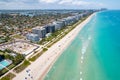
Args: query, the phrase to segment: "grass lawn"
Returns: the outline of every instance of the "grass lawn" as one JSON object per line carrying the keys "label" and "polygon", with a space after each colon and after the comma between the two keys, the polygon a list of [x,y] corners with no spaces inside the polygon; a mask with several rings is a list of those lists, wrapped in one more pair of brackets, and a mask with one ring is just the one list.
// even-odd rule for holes
{"label": "grass lawn", "polygon": [[17,34],[12,37],[14,38],[20,39],[24,38],[24,37],[18,34]]}
{"label": "grass lawn", "polygon": [[41,52],[30,58],[29,57],[29,61],[33,61],[32,62],[34,61],[39,57],[46,51],[47,51],[47,48],[44,48]]}
{"label": "grass lawn", "polygon": [[26,60],[22,63],[22,64],[14,69],[15,72],[18,73],[25,69],[26,67],[30,65],[30,62]]}
{"label": "grass lawn", "polygon": [[8,72],[8,70],[4,68],[5,69],[0,70],[0,76],[1,76],[7,72]]}
{"label": "grass lawn", "polygon": [[7,74],[7,75],[0,79],[1,80],[11,80],[16,76],[14,74],[10,73]]}

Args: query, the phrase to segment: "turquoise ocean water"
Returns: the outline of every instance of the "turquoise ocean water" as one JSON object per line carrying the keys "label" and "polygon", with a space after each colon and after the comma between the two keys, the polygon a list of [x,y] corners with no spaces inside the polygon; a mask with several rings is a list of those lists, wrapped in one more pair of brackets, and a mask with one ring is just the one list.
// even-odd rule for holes
{"label": "turquoise ocean water", "polygon": [[120,39],[120,11],[118,10],[108,10],[110,11],[99,12],[93,17],[89,23],[85,25],[85,26],[79,33],[72,43],[70,45],[63,53],[58,59],[53,66],[46,76],[44,80],[120,80]]}

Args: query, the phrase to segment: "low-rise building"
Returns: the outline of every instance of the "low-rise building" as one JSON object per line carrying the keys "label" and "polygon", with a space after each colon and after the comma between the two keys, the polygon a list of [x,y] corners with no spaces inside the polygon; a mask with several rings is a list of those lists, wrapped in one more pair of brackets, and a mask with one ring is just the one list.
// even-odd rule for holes
{"label": "low-rise building", "polygon": [[46,35],[47,39],[50,35],[51,37],[51,33],[47,33]]}

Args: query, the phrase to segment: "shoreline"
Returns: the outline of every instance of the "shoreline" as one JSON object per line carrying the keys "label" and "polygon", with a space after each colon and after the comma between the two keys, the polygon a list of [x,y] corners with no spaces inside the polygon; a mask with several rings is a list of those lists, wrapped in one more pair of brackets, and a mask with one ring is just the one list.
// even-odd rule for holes
{"label": "shoreline", "polygon": [[[81,30],[91,19],[95,14],[94,12],[92,15],[91,15],[81,23],[77,26],[64,37],[59,41],[53,45],[47,50],[49,51],[47,51],[42,55],[40,55],[42,56],[38,58],[35,62],[31,63],[31,65],[26,68],[26,69],[21,72],[17,74],[15,78],[12,79],[15,80],[19,80],[17,79],[21,80],[25,80],[23,79],[27,78],[27,80],[30,80],[32,76],[33,79],[34,80],[43,80],[47,74],[50,70],[52,66],[53,66],[56,61],[60,56],[63,52],[71,43]],[[27,75],[29,74],[25,71],[27,70],[30,70],[30,73],[29,73],[31,76],[31,77]]]}
{"label": "shoreline", "polygon": [[[67,43],[65,43],[66,44],[66,46],[63,46],[63,49],[61,50],[58,56],[55,58],[55,60],[53,61],[53,63],[51,63],[51,65],[49,65],[50,66],[46,72],[43,73],[45,75],[41,76],[38,80],[44,80],[45,76],[47,76],[47,74],[53,66],[56,61],[61,55],[68,46],[71,44],[71,42],[74,40],[75,37],[78,35],[79,32],[82,30],[83,27],[91,20],[92,17],[96,14],[94,13],[89,16],[87,19],[84,20],[83,22],[80,23],[78,26],[75,27],[71,32],[67,33],[70,34],[72,36],[72,38],[69,36],[69,38],[68,39],[70,39],[71,38],[71,40],[68,41],[68,44]],[[65,37],[69,35],[66,35]],[[75,30],[73,31],[73,30]],[[72,34],[72,35],[71,34]],[[73,35],[74,34],[74,35]]]}

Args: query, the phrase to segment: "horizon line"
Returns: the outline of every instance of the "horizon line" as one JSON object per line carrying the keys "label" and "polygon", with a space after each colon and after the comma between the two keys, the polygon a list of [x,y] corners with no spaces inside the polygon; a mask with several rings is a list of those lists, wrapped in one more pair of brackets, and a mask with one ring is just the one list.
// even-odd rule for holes
{"label": "horizon line", "polygon": [[63,9],[57,8],[59,9],[0,9],[1,10],[99,10],[103,8],[95,9]]}

